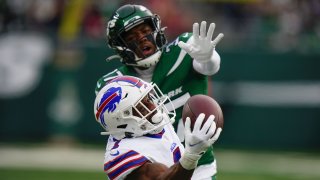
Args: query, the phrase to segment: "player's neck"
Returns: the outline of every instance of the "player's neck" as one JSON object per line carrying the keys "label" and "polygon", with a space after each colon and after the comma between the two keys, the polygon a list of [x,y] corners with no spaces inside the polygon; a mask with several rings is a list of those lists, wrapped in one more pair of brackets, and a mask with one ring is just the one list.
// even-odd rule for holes
{"label": "player's neck", "polygon": [[156,66],[152,66],[146,69],[143,69],[135,67],[134,68],[137,73],[139,78],[143,79],[144,81],[151,82],[153,74],[155,67]]}

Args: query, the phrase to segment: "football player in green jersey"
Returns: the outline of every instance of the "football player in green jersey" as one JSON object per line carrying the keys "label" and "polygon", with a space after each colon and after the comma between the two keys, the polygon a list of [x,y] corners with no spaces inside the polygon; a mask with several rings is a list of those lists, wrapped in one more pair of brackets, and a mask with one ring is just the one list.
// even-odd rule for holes
{"label": "football player in green jersey", "polygon": [[[163,93],[170,97],[174,105],[177,114],[176,120],[173,124],[181,141],[184,141],[183,133],[182,114],[182,107],[190,96],[197,94],[208,94],[208,77],[218,72],[220,65],[220,57],[215,50],[215,47],[223,37],[222,33],[212,40],[215,24],[211,23],[207,31],[206,28],[207,24],[204,20],[200,25],[194,22],[193,29],[193,33],[183,33],[172,42],[168,44],[164,32],[164,28],[161,28],[161,24],[160,17],[141,5],[133,5],[129,4],[123,6],[116,10],[109,20],[107,26],[107,35],[108,45],[116,51],[116,55],[109,57],[109,59],[119,58],[124,65],[105,75],[99,79],[95,90],[97,94],[107,82],[118,76],[125,75],[129,75],[138,77],[148,82],[152,82],[156,83]],[[194,172],[197,179],[215,179],[217,169],[212,147],[198,160],[198,166]]]}

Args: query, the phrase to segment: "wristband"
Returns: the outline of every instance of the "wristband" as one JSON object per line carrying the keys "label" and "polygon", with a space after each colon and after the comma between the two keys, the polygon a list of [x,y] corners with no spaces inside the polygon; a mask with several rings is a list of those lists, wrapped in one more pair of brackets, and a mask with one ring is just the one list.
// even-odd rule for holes
{"label": "wristband", "polygon": [[218,53],[214,50],[213,54],[212,55],[207,61],[203,61],[195,59],[193,61],[193,66],[195,70],[201,74],[207,75],[210,76],[218,72],[220,68],[220,57]]}
{"label": "wristband", "polygon": [[185,152],[181,158],[179,162],[180,162],[180,163],[183,168],[188,170],[195,169],[197,165],[198,161],[201,157],[201,155],[195,154],[191,154],[187,152]]}

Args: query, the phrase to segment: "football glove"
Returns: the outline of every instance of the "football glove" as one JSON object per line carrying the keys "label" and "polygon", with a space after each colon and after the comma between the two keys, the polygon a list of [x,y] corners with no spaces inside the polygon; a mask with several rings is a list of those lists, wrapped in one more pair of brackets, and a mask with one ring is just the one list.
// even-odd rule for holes
{"label": "football glove", "polygon": [[198,161],[204,153],[210,146],[214,144],[219,137],[222,130],[221,128],[216,129],[216,124],[214,121],[214,115],[210,115],[209,117],[204,124],[202,128],[201,127],[202,124],[205,118],[205,114],[201,113],[197,118],[192,131],[190,125],[191,125],[190,118],[188,117],[186,118],[184,135],[185,133],[185,151],[181,159],[180,158],[180,163],[184,168],[188,170],[193,169],[197,166]]}
{"label": "football glove", "polygon": [[224,36],[224,34],[220,33],[212,42],[213,32],[214,34],[215,24],[211,22],[207,33],[206,35],[206,28],[207,22],[202,20],[199,33],[199,24],[194,22],[193,27],[193,35],[191,40],[185,43],[185,42],[180,41],[178,44],[179,47],[184,50],[194,59],[200,63],[208,62],[211,58],[215,49],[215,47],[221,40]]}

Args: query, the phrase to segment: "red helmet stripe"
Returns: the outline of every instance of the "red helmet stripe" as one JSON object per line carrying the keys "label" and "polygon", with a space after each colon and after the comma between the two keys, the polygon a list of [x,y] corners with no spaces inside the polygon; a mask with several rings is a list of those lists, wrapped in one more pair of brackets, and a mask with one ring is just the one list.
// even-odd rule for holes
{"label": "red helmet stripe", "polygon": [[117,93],[114,93],[106,99],[101,105],[100,107],[99,105],[99,108],[96,114],[96,118],[98,121],[98,118],[100,115],[105,106],[115,97],[117,96]]}
{"label": "red helmet stripe", "polygon": [[123,76],[119,76],[121,77],[118,77],[112,80],[111,82],[115,82],[122,81],[127,82],[136,86],[139,88],[143,85],[143,82],[138,79],[134,77]]}

